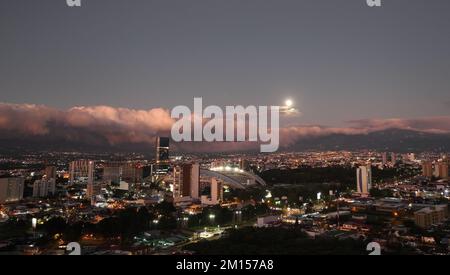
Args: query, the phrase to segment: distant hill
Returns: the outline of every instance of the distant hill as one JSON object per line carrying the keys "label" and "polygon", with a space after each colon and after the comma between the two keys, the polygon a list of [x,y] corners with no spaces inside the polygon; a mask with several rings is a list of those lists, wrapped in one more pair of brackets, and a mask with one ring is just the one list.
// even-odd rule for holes
{"label": "distant hill", "polygon": [[365,135],[353,135],[335,134],[327,136],[302,139],[288,149],[296,151],[313,149],[318,150],[352,150],[371,149],[383,151],[409,152],[420,151],[450,151],[450,134],[433,134],[414,131],[394,129],[373,132]]}
{"label": "distant hill", "polygon": [[[371,149],[383,151],[408,152],[431,151],[450,151],[450,134],[433,134],[406,130],[390,129],[366,134],[354,135],[336,134],[320,137],[316,137],[304,138],[287,148],[281,147],[283,151],[324,150],[352,150]],[[59,135],[57,136],[25,137],[5,138],[0,137],[0,152],[11,152],[24,150],[26,151],[30,150],[34,151],[41,150],[68,151],[93,152],[138,152],[148,154],[153,154],[154,149],[154,145],[148,143],[111,145],[97,136],[89,138],[82,142],[70,140]]]}
{"label": "distant hill", "polygon": [[123,152],[139,152],[152,155],[154,151],[154,145],[146,143],[135,143],[111,145],[105,140],[102,143],[95,139],[95,142],[91,142],[85,141],[86,142],[67,140],[63,138],[50,137],[46,136],[44,137],[23,138],[9,139],[2,139],[0,136],[0,153],[10,153],[20,151],[67,151],[86,152],[101,153],[108,152],[112,153]]}

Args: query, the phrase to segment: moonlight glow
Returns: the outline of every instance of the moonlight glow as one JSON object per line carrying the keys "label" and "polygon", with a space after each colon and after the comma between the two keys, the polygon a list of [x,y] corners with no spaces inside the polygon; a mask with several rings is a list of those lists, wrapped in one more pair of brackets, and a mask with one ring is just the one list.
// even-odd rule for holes
{"label": "moonlight glow", "polygon": [[286,107],[290,107],[288,108],[292,107],[293,103],[294,102],[290,99],[287,99],[285,102]]}

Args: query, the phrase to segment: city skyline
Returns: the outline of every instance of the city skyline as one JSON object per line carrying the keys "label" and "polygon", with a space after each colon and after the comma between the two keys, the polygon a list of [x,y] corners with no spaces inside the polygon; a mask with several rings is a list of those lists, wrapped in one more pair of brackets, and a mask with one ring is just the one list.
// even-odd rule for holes
{"label": "city skyline", "polygon": [[[170,170],[160,173],[153,168],[158,165],[158,158],[149,160],[135,154],[130,154],[118,161],[108,154],[73,154],[53,152],[25,154],[27,162],[20,161],[21,156],[11,157],[2,164],[0,178],[0,227],[2,250],[0,254],[37,255],[73,255],[71,248],[74,244],[80,248],[77,255],[217,255],[217,251],[222,255],[338,255],[446,255],[449,250],[447,239],[449,225],[448,216],[449,183],[447,153],[423,152],[419,154],[378,151],[311,151],[310,152],[274,153],[269,155],[225,154],[199,157],[191,156],[169,158]],[[252,242],[255,235],[268,241],[278,234],[280,245],[264,241]],[[170,152],[168,145],[161,137],[155,151],[165,148]],[[376,254],[371,253],[374,244],[378,249]],[[391,153],[390,161],[386,162],[386,153]],[[398,229],[394,235],[384,233]]]}

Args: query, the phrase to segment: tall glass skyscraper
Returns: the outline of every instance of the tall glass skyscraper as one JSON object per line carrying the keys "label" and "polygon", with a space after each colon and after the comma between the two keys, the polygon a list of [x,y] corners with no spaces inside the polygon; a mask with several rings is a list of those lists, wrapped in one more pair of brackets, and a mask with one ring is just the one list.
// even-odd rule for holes
{"label": "tall glass skyscraper", "polygon": [[362,195],[364,196],[368,196],[369,195],[372,184],[372,176],[371,167],[372,166],[369,165],[365,166],[360,166],[357,170],[357,192]]}
{"label": "tall glass skyscraper", "polygon": [[168,173],[170,167],[169,164],[169,147],[170,139],[167,137],[157,137],[156,140],[156,161],[155,172],[157,175],[164,174]]}

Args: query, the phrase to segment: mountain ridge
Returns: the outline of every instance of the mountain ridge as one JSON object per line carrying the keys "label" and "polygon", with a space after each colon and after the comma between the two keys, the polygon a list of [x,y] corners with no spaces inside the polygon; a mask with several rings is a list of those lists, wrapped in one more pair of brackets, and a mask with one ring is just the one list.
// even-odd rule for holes
{"label": "mountain ridge", "polygon": [[[360,150],[369,149],[383,151],[408,152],[433,151],[450,151],[450,134],[440,134],[420,132],[411,130],[389,129],[363,134],[357,134],[353,135],[343,134],[333,134],[325,136],[315,137],[305,137],[288,146],[280,145],[280,151],[331,150]],[[155,144],[147,143],[127,143],[111,145],[105,140],[97,137],[90,139],[81,141],[68,139],[61,136],[47,136],[31,137],[21,136],[23,137],[8,138],[0,137],[0,151],[18,151],[22,150],[45,151],[49,150],[56,151],[104,152],[139,152],[152,153]],[[176,149],[177,152],[183,152],[183,149]]]}

